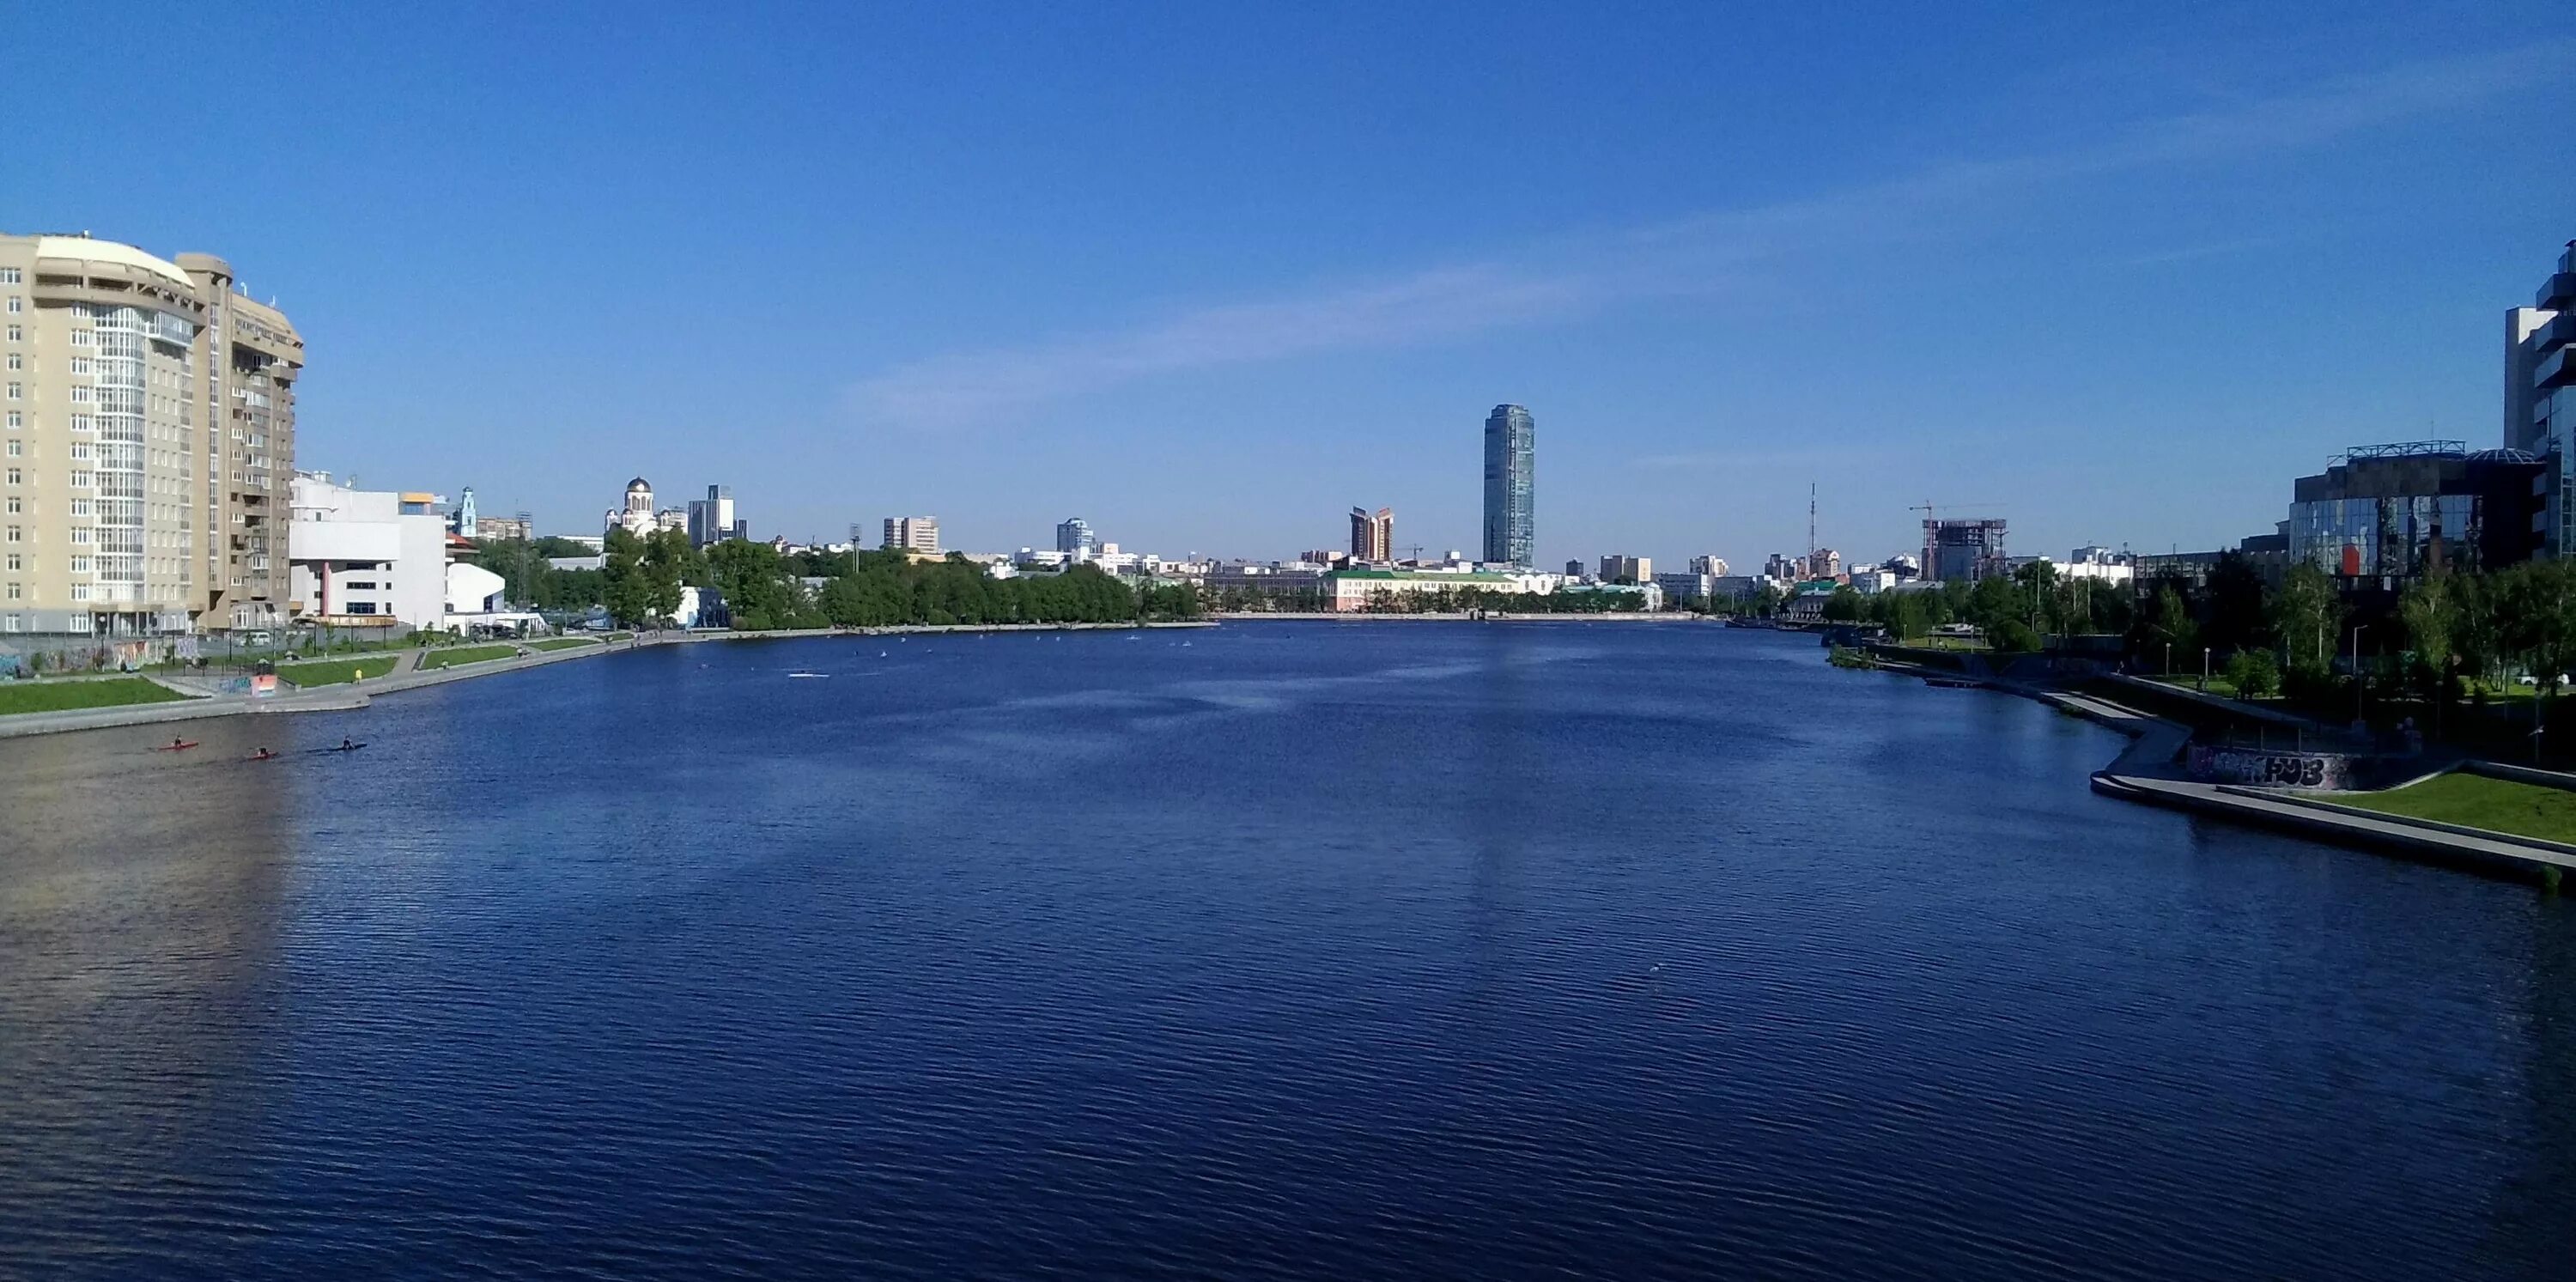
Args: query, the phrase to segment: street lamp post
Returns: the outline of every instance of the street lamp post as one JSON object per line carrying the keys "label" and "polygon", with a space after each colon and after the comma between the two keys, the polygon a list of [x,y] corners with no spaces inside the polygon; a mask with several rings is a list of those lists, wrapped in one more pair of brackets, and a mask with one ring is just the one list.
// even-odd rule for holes
{"label": "street lamp post", "polygon": [[2205,694],[2210,672],[2211,647],[2204,647],[2204,669],[2201,681],[2201,689]]}

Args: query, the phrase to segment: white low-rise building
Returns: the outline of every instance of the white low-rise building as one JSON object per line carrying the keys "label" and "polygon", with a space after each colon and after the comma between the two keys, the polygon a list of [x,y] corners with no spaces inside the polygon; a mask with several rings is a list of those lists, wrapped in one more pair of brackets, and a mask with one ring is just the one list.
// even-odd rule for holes
{"label": "white low-rise building", "polygon": [[287,539],[290,615],[295,620],[341,626],[381,626],[391,622],[418,628],[439,628],[446,614],[446,520],[438,511],[440,498],[428,493],[356,490],[333,482],[328,472],[297,471],[290,482]]}

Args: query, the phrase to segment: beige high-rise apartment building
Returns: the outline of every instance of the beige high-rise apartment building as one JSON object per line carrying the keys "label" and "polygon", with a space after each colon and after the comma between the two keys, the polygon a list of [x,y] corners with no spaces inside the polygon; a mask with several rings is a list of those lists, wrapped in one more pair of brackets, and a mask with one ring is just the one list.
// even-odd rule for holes
{"label": "beige high-rise apartment building", "polygon": [[293,471],[294,388],[304,360],[302,341],[283,314],[238,292],[229,265],[202,253],[165,260],[129,245],[78,235],[0,235],[0,630],[1,633],[132,637],[211,629],[271,627],[285,620],[287,490]]}
{"label": "beige high-rise apartment building", "polygon": [[883,547],[919,553],[936,554],[940,551],[939,529],[936,517],[924,516],[885,518]]}

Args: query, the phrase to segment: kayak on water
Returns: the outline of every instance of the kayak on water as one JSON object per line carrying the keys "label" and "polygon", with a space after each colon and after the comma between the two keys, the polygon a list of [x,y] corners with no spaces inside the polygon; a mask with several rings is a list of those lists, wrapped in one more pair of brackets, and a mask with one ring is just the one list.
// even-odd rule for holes
{"label": "kayak on water", "polygon": [[247,756],[243,759],[252,762],[277,760],[282,758],[282,754],[277,753],[263,747],[253,754]]}
{"label": "kayak on water", "polygon": [[351,752],[364,748],[368,744],[361,742],[353,742],[345,739],[341,745],[323,747],[307,750],[316,753]]}
{"label": "kayak on water", "polygon": [[162,745],[156,750],[167,751],[182,751],[200,746],[198,741],[175,740],[170,745]]}

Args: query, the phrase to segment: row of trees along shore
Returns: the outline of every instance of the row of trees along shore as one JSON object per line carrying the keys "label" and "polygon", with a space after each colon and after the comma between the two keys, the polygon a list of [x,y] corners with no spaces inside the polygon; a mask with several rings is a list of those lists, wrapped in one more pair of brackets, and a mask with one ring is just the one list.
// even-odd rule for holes
{"label": "row of trees along shore", "polygon": [[2114,649],[2136,672],[2221,677],[2231,691],[2252,698],[2275,698],[2339,721],[2365,705],[2384,716],[2426,716],[2436,733],[2453,705],[2554,699],[2576,668],[2576,561],[2535,561],[2488,573],[2441,572],[2415,578],[2401,592],[2342,593],[2334,578],[2312,565],[2291,566],[2276,589],[2246,557],[2222,555],[2199,586],[2182,577],[2159,577],[2133,588],[2059,576],[2049,564],[2030,564],[2011,578],[1868,596],[1839,589],[1823,608],[1828,620],[1878,623],[1896,638],[1915,641],[1954,621],[1975,625],[1997,652],[2038,651],[2044,637],[2089,637],[2091,653]]}
{"label": "row of trees along shore", "polygon": [[692,549],[684,530],[661,530],[642,537],[620,529],[607,534],[600,570],[556,570],[546,558],[590,555],[581,545],[564,540],[496,541],[479,545],[477,563],[503,577],[508,598],[549,612],[604,608],[620,625],[639,626],[677,613],[684,585],[716,590],[736,630],[1015,623],[1118,622],[1194,617],[1200,610],[1196,591],[1187,584],[1135,586],[1086,565],[1055,575],[990,579],[981,565],[954,554],[942,560],[918,560],[895,551],[781,553],[770,544],[736,539]]}
{"label": "row of trees along shore", "polygon": [[[1436,614],[1481,611],[1497,614],[1588,614],[1636,611],[1645,608],[1642,592],[1606,590],[1537,594],[1496,592],[1488,589],[1444,587],[1426,592],[1384,592],[1371,598],[1363,612],[1385,614]],[[1247,588],[1219,588],[1207,594],[1210,609],[1236,613],[1313,613],[1333,611],[1331,597],[1321,585],[1278,591],[1257,591]]]}

